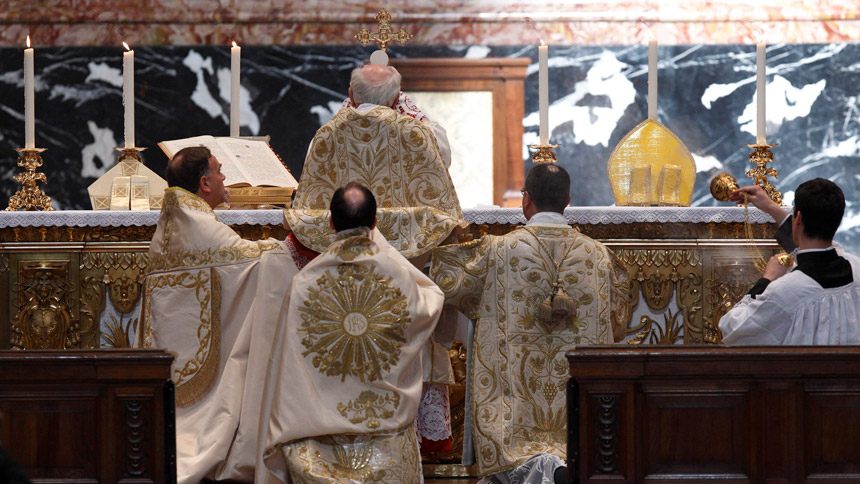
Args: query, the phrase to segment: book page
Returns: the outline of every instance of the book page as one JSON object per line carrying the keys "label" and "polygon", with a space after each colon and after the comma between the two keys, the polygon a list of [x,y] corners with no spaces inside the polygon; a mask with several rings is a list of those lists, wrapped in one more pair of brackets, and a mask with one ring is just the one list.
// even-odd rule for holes
{"label": "book page", "polygon": [[250,184],[250,181],[245,177],[240,169],[235,166],[232,156],[222,148],[214,137],[208,135],[200,136],[176,140],[162,142],[158,144],[170,159],[180,150],[186,147],[197,146],[202,146],[207,147],[210,151],[221,164],[221,172],[225,177],[224,185],[227,186],[243,184]]}
{"label": "book page", "polygon": [[218,139],[218,143],[232,156],[235,163],[241,166],[240,170],[246,175],[246,181],[255,186],[296,187],[298,183],[274,153],[267,143],[260,141],[224,137]]}

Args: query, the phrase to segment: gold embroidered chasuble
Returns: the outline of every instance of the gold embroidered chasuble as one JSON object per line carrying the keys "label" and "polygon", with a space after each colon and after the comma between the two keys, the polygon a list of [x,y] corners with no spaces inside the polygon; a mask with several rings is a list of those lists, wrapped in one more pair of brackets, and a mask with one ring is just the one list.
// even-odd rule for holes
{"label": "gold embroidered chasuble", "polygon": [[[290,293],[279,316],[263,400],[260,434],[263,453],[258,469],[265,465],[278,480],[286,483],[289,473],[296,482],[413,482],[420,479],[420,465],[413,427],[422,389],[421,351],[436,326],[445,297],[435,284],[394,249],[377,230],[359,228],[339,233],[336,241],[295,276]],[[258,483],[267,481],[258,471]]]}
{"label": "gold embroidered chasuble", "polygon": [[144,300],[137,346],[169,349],[177,353],[172,370],[176,391],[177,469],[179,483],[198,483],[203,477],[251,481],[254,477],[261,388],[267,361],[253,363],[248,353],[269,355],[272,330],[260,324],[253,326],[254,312],[277,313],[290,281],[297,270],[289,254],[276,239],[245,241],[229,227],[217,220],[215,213],[203,199],[180,188],[170,188],[165,191],[164,204],[150,248],[150,267],[144,281]]}
{"label": "gold embroidered chasuble", "polygon": [[432,131],[421,122],[386,107],[378,106],[364,113],[348,107],[337,112],[331,120],[318,130],[310,145],[292,209],[285,211],[289,227],[304,245],[319,252],[332,242],[327,220],[321,225],[317,223],[320,216],[326,216],[331,198],[335,190],[352,181],[361,183],[373,192],[380,210],[379,230],[407,259],[425,253],[443,241],[456,226],[466,227],[456,192]]}
{"label": "gold embroidered chasuble", "polygon": [[[626,271],[617,265],[613,254],[604,246],[567,225],[555,224],[536,224],[520,228],[504,236],[487,236],[467,244],[440,247],[433,251],[431,276],[445,293],[446,301],[477,322],[471,355],[472,367],[470,379],[472,430],[478,474],[483,476],[511,469],[536,453],[550,453],[564,459],[566,455],[566,387],[568,368],[564,354],[576,345],[613,343],[613,321],[620,321],[626,309]],[[537,317],[539,305],[552,293],[560,276],[565,294],[574,301],[574,316],[551,324]]]}

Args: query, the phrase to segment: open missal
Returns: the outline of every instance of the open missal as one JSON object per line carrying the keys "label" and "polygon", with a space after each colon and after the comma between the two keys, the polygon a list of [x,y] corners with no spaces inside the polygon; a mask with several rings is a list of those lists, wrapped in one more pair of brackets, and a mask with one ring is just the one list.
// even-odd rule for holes
{"label": "open missal", "polygon": [[298,183],[271,148],[266,141],[242,138],[203,136],[161,142],[157,144],[170,159],[181,149],[192,146],[206,146],[221,164],[221,171],[225,177],[224,185],[230,188],[231,207],[235,208],[263,204],[284,204],[288,207],[291,196]]}

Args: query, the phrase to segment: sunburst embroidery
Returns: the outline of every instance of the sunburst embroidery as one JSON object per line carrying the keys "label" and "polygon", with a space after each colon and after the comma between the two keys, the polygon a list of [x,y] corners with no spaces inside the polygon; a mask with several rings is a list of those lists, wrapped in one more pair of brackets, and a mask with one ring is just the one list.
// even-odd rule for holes
{"label": "sunburst embroidery", "polygon": [[337,267],[337,275],[331,269],[316,280],[316,287],[309,289],[308,297],[298,309],[302,317],[302,322],[298,332],[306,334],[301,343],[307,349],[301,354],[305,357],[312,355],[312,365],[327,376],[340,376],[343,382],[347,376],[356,376],[362,381],[376,381],[397,364],[400,354],[400,347],[405,343],[404,326],[411,322],[405,297],[398,288],[391,285],[391,279],[377,273],[374,267],[349,264],[342,264]]}

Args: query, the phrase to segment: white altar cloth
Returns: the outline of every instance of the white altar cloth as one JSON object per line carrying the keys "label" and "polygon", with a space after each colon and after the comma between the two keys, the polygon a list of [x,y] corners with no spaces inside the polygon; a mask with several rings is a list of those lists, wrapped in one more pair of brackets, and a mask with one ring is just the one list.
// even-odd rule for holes
{"label": "white altar cloth", "polygon": [[[745,222],[744,207],[614,207],[568,207],[564,213],[570,224],[614,224],[652,222],[661,223],[700,223]],[[0,228],[63,226],[82,227],[119,226],[155,226],[160,211],[110,211],[68,210],[44,212],[39,211],[19,212],[0,211]],[[219,220],[229,225],[279,225],[283,223],[283,210],[268,210],[221,210],[215,211]],[[481,207],[477,208],[463,209],[464,218],[472,224],[525,224],[525,219],[520,208]],[[749,219],[751,223],[770,223],[774,220],[765,213],[755,208],[749,208]]]}

